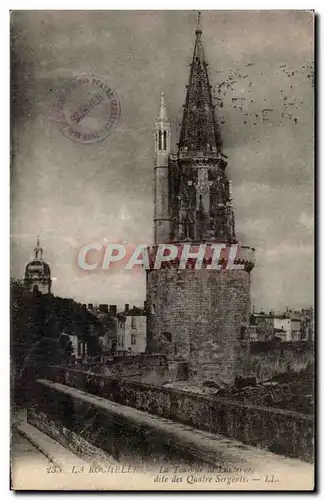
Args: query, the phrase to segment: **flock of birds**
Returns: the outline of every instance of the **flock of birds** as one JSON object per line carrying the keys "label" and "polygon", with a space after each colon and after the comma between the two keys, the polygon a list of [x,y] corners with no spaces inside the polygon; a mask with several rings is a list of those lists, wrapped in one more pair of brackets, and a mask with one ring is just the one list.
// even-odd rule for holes
{"label": "flock of birds", "polygon": [[[271,120],[271,115],[275,110],[270,104],[268,98],[263,97],[263,108],[259,107],[258,112],[251,111],[260,105],[255,100],[255,88],[261,85],[254,84],[252,79],[249,75],[247,68],[254,66],[254,62],[246,63],[244,73],[238,69],[230,69],[224,80],[214,87],[213,92],[214,104],[218,110],[224,109],[224,100],[229,98],[229,103],[226,103],[226,107],[230,106],[237,111],[244,113],[244,124],[250,124],[257,125]],[[293,124],[298,124],[298,112],[299,106],[304,104],[303,100],[297,98],[294,90],[300,81],[296,84],[293,79],[297,79],[306,78],[314,88],[314,65],[305,64],[297,69],[289,69],[285,63],[277,69],[277,75],[283,75],[290,79],[286,90],[280,88],[280,98],[282,105],[280,110],[281,120],[287,119],[291,120]],[[222,111],[218,111],[218,116],[220,123],[224,125],[225,121]],[[261,78],[267,76],[262,71],[259,75]],[[239,92],[237,86],[238,82],[243,89]],[[221,74],[225,72],[221,70],[215,73]],[[278,110],[278,106],[276,106],[276,111]]]}

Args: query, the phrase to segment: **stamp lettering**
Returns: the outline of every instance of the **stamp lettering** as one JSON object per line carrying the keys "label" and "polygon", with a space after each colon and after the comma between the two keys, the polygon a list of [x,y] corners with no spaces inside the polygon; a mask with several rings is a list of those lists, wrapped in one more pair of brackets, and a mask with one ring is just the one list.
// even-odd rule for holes
{"label": "stamp lettering", "polygon": [[120,101],[116,92],[106,83],[99,78],[82,76],[73,81],[69,82],[63,95],[59,97],[55,114],[55,118],[59,127],[63,134],[72,140],[84,144],[97,142],[104,139],[118,123],[120,117],[121,109]]}

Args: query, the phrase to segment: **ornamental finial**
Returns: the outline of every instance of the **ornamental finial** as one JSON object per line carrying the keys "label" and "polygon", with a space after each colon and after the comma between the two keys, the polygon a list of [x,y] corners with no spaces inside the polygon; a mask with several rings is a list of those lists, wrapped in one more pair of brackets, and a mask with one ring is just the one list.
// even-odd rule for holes
{"label": "ornamental finial", "polygon": [[41,260],[42,259],[43,253],[43,249],[40,245],[39,235],[38,237],[37,235],[37,240],[36,247],[34,249],[35,254],[35,258],[36,260],[38,259],[38,255],[40,255]]}
{"label": "ornamental finial", "polygon": [[164,97],[164,93],[162,92],[161,91],[160,102],[159,119],[164,120],[168,119],[167,118],[166,106],[165,104]]}
{"label": "ornamental finial", "polygon": [[199,10],[198,14],[197,25],[196,32],[195,30],[196,35],[200,35],[202,32],[201,26],[200,23],[201,16],[201,12]]}

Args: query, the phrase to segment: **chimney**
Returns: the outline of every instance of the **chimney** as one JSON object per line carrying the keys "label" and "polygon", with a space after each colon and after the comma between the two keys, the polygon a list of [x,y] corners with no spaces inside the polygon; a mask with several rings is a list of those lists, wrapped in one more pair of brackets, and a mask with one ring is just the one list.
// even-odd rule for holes
{"label": "chimney", "polygon": [[100,304],[99,307],[99,311],[103,313],[108,313],[108,304]]}
{"label": "chimney", "polygon": [[112,316],[116,316],[117,314],[117,305],[110,305],[109,310],[110,315]]}
{"label": "chimney", "polygon": [[123,311],[127,314],[129,311],[129,304],[125,304],[125,311]]}

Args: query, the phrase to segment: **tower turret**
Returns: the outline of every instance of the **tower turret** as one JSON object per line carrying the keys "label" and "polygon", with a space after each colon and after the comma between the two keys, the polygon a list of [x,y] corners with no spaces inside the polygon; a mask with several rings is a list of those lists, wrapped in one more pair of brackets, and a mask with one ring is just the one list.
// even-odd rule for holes
{"label": "tower turret", "polygon": [[154,136],[155,142],[155,203],[154,226],[154,243],[164,243],[169,241],[170,235],[169,193],[169,160],[171,141],[171,126],[167,116],[166,106],[164,100],[164,95],[162,92],[161,97],[159,113],[155,123],[155,132]]}
{"label": "tower turret", "polygon": [[[163,352],[176,362],[187,363],[189,379],[197,381],[211,380],[219,384],[234,384],[236,379],[248,373],[249,348],[247,330],[250,308],[250,273],[254,265],[254,249],[246,246],[236,245],[232,184],[227,178],[226,171],[227,162],[222,150],[222,143],[216,119],[208,73],[208,66],[205,59],[199,15],[195,36],[194,49],[186,95],[177,153],[170,155],[170,125],[167,119],[163,96],[155,130],[156,157],[155,176],[155,244],[151,252],[157,252],[157,244],[170,241],[178,250],[176,259],[164,267],[147,270],[147,352]],[[219,259],[217,268],[210,267],[206,258],[198,268],[179,266],[179,256],[189,247],[191,255],[201,251],[205,246],[207,253],[217,246],[225,248],[225,254]]]}

